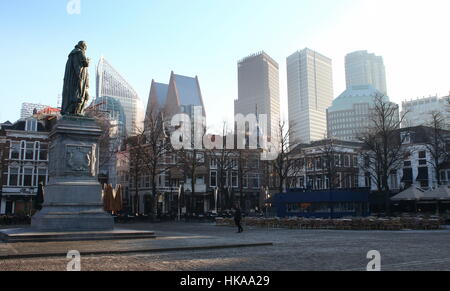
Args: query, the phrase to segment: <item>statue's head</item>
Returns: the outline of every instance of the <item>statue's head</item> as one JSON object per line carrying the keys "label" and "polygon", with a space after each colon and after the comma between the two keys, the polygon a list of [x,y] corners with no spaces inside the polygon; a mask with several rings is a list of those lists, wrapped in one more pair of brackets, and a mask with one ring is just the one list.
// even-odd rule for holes
{"label": "statue's head", "polygon": [[87,48],[87,43],[84,41],[79,41],[77,45],[75,47],[80,49],[82,50],[86,50]]}

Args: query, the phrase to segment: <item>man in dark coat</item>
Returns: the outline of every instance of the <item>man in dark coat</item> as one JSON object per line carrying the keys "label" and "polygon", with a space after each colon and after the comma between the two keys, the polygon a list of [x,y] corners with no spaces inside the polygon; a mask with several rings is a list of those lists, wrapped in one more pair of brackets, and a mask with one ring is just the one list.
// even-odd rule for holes
{"label": "man in dark coat", "polygon": [[239,206],[237,206],[235,211],[234,218],[235,223],[238,228],[238,233],[242,233],[243,231],[243,229],[241,223],[242,217],[242,213]]}
{"label": "man in dark coat", "polygon": [[89,60],[86,56],[87,43],[81,40],[75,47],[69,55],[65,71],[62,99],[61,114],[64,115],[84,115],[84,109],[89,99],[89,76],[88,74]]}

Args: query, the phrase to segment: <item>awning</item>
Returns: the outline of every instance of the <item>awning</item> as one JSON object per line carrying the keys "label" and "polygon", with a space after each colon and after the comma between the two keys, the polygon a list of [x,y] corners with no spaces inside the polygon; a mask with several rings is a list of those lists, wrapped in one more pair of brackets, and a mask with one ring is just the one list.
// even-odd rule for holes
{"label": "awning", "polygon": [[204,166],[199,166],[196,170],[196,175],[207,175],[208,173],[208,171],[206,167]]}
{"label": "awning", "polygon": [[416,187],[413,186],[395,196],[390,199],[393,201],[415,201],[419,200],[424,197],[424,191]]}
{"label": "awning", "polygon": [[425,194],[422,200],[450,200],[450,189],[446,186],[441,186],[433,190],[425,192],[424,194]]}
{"label": "awning", "polygon": [[417,177],[416,180],[417,181],[428,181],[429,178],[428,173],[428,167],[420,167],[419,169],[418,167],[418,172],[419,172]]}
{"label": "awning", "polygon": [[173,179],[183,179],[184,177],[183,171],[182,171],[179,169],[171,169],[170,172],[170,178]]}

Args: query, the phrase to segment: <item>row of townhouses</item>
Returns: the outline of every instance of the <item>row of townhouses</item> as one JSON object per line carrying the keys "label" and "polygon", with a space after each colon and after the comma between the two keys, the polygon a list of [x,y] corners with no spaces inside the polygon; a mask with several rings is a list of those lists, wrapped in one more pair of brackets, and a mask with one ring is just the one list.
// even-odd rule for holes
{"label": "row of townhouses", "polygon": [[[157,200],[159,214],[177,214],[179,209],[184,213],[204,213],[210,211],[230,209],[235,203],[239,203],[247,210],[257,211],[263,209],[268,195],[278,193],[276,175],[271,173],[269,164],[260,160],[260,150],[231,151],[224,160],[222,151],[204,151],[196,151],[194,183],[186,165],[176,153],[165,156],[164,166],[167,170],[157,175]],[[40,120],[32,117],[12,123],[1,124],[0,137],[0,165],[2,176],[0,214],[28,214],[31,210],[30,206],[40,183],[44,185],[48,182],[48,157],[50,125],[48,121]],[[376,191],[377,187],[369,173],[365,173],[361,165],[364,161],[361,154],[364,150],[363,145],[357,142],[324,140],[298,146],[302,149],[292,156],[296,161],[296,167],[287,179],[286,188],[307,191],[321,191],[329,189],[359,189],[364,188]],[[394,194],[413,185],[425,189],[438,187],[436,168],[432,164],[432,155],[426,141],[431,128],[421,126],[403,129],[399,133],[409,135],[404,140],[405,157],[401,167],[393,171],[389,179],[390,190]],[[119,182],[125,189],[124,201],[127,211],[135,213],[148,214],[151,208],[152,198],[152,189],[149,175],[143,169],[138,175],[134,175],[134,166],[122,151],[118,154],[117,167]],[[441,184],[450,185],[450,161],[446,161],[441,164],[439,175]],[[333,159],[332,169],[326,159]],[[125,152],[133,149],[125,144]],[[196,192],[192,195],[192,184]],[[449,142],[450,134],[446,133]]]}

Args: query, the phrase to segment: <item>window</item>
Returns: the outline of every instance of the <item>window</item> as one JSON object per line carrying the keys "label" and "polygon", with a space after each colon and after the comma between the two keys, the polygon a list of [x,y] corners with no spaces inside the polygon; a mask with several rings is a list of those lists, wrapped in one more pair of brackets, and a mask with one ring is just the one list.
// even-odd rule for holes
{"label": "window", "polygon": [[196,159],[198,163],[204,163],[204,154],[202,153],[197,153],[196,155]]}
{"label": "window", "polygon": [[204,178],[202,175],[201,177],[197,177],[196,180],[196,185],[204,185]]}
{"label": "window", "polygon": [[353,188],[359,188],[359,179],[358,175],[355,175],[353,180],[354,184],[353,183]]}
{"label": "window", "polygon": [[243,188],[248,188],[248,176],[246,175],[243,176],[243,182],[242,180],[243,186]]}
{"label": "window", "polygon": [[26,120],[26,126],[25,130],[28,131],[37,131],[37,120],[33,119],[28,119],[30,120]]}
{"label": "window", "polygon": [[312,158],[308,158],[307,161],[307,170],[310,171],[314,169],[314,167],[313,163]]}
{"label": "window", "polygon": [[366,173],[365,176],[365,187],[367,188],[371,188],[371,175],[370,173]]}
{"label": "window", "polygon": [[217,187],[217,171],[211,171],[210,174],[210,187]]}
{"label": "window", "polygon": [[318,176],[316,179],[317,189],[319,190],[323,189],[323,181],[322,176]]}
{"label": "window", "polygon": [[411,134],[408,132],[405,132],[401,133],[401,139],[403,144],[410,144],[411,142]]}
{"label": "window", "polygon": [[299,180],[299,187],[301,188],[305,188],[305,182],[304,177],[300,177]]}
{"label": "window", "polygon": [[45,144],[41,143],[40,146],[39,151],[39,155],[38,160],[43,161],[47,161],[48,159],[48,144]]}
{"label": "window", "polygon": [[231,174],[231,179],[232,187],[237,188],[238,186],[238,173],[235,171],[234,170]]}
{"label": "window", "polygon": [[319,157],[318,156],[315,160],[315,165],[316,163],[315,167],[316,165],[316,170],[318,170],[322,169],[321,158]]}
{"label": "window", "polygon": [[350,157],[347,155],[345,155],[344,158],[344,166],[346,167],[350,167]]}
{"label": "window", "polygon": [[249,174],[250,186],[254,189],[259,189],[260,187],[260,182],[259,175],[257,174],[251,174],[250,176]]}
{"label": "window", "polygon": [[27,186],[29,187],[34,186],[33,181],[33,175],[34,169],[32,168],[24,168],[23,171],[23,186]]}
{"label": "window", "polygon": [[45,168],[38,168],[37,177],[37,185],[42,184],[44,185],[42,186],[46,186],[47,182],[47,169]]}
{"label": "window", "polygon": [[355,156],[353,158],[353,167],[357,168],[359,163],[358,162],[358,158],[359,157]]}
{"label": "window", "polygon": [[340,159],[340,155],[335,155],[334,158],[335,162],[335,166],[340,167],[341,163]]}
{"label": "window", "polygon": [[25,160],[34,160],[34,143],[32,142],[28,142],[26,143],[25,154]]}
{"label": "window", "polygon": [[411,167],[412,163],[411,165],[411,161],[404,161],[404,166],[405,168],[410,167]]}
{"label": "window", "polygon": [[10,142],[10,159],[14,159],[19,160],[20,158],[20,142]]}
{"label": "window", "polygon": [[9,180],[8,185],[11,186],[19,186],[19,168],[10,168],[9,171]]}
{"label": "window", "polygon": [[420,153],[419,151],[419,165],[427,165],[426,154],[426,152],[425,151],[421,151]]}

